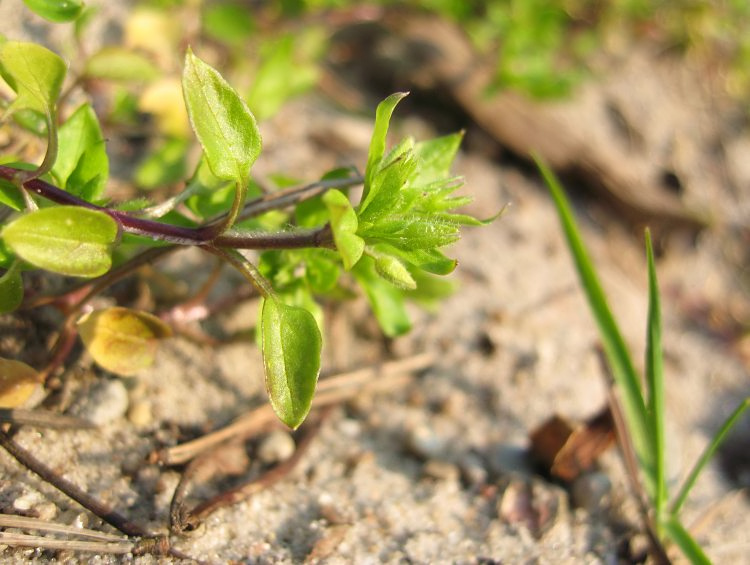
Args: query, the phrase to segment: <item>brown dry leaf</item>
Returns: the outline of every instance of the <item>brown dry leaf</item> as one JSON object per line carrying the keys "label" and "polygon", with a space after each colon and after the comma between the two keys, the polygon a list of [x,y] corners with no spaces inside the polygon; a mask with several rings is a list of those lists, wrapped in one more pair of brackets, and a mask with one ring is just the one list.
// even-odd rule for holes
{"label": "brown dry leaf", "polygon": [[88,313],[78,321],[78,329],[85,346],[96,362],[105,369],[114,373],[125,376],[134,374],[143,369],[148,367],[153,363],[159,340],[171,336],[171,329],[158,318],[148,313],[121,307],[113,307]]}
{"label": "brown dry leaf", "polygon": [[566,481],[571,481],[593,466],[599,456],[614,442],[615,436],[614,425],[609,407],[606,407],[582,425],[575,427],[559,416],[555,415],[537,428],[530,434],[532,455],[540,462],[551,475]]}
{"label": "brown dry leaf", "polygon": [[0,408],[15,408],[23,405],[41,385],[41,379],[39,373],[31,367],[23,362],[0,358]]}

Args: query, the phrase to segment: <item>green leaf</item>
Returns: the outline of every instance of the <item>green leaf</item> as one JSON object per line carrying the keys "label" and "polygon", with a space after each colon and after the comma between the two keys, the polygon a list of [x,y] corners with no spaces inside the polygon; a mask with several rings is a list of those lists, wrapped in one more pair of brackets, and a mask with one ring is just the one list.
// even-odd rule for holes
{"label": "green leaf", "polygon": [[38,15],[52,22],[59,23],[69,22],[75,20],[80,14],[84,4],[78,0],[24,0],[24,4],[31,10]]}
{"label": "green leaf", "polygon": [[372,248],[367,250],[367,254],[373,258],[375,262],[375,269],[378,274],[393,285],[405,290],[414,290],[416,287],[416,283],[410,272],[402,262],[391,254],[376,253]]}
{"label": "green leaf", "polygon": [[663,360],[661,341],[661,313],[658,283],[656,273],[650,232],[646,230],[646,243],[649,289],[649,297],[646,350],[646,382],[648,394],[648,401],[647,408],[649,419],[649,424],[652,432],[654,449],[654,475],[655,489],[653,501],[655,515],[658,522],[662,518],[667,500],[664,419],[665,410],[664,397]]}
{"label": "green leaf", "polygon": [[175,183],[185,178],[187,151],[189,144],[187,140],[176,137],[168,137],[148,156],[138,165],[133,179],[140,188],[151,189]]}
{"label": "green leaf", "polygon": [[20,190],[19,187],[6,179],[0,177],[0,202],[16,211],[22,211],[25,207],[25,202]]}
{"label": "green leaf", "polygon": [[146,57],[125,47],[115,46],[109,46],[101,49],[88,58],[83,71],[84,77],[129,82],[146,82],[157,78],[160,74],[158,68]]}
{"label": "green leaf", "polygon": [[261,57],[261,64],[255,74],[252,86],[247,97],[247,103],[259,120],[263,120],[275,114],[288,99],[309,89],[314,85],[318,77],[317,67],[312,62],[298,61],[295,56],[295,36],[287,35],[271,45]]}
{"label": "green leaf", "polygon": [[720,446],[745,412],[750,406],[750,396],[743,400],[725,421],[714,436],[711,441],[693,467],[681,487],[670,508],[670,513],[676,517],[679,513],[686,499],[704,468],[713,457]]}
{"label": "green leaf", "polygon": [[23,300],[23,294],[24,294],[22,277],[18,266],[18,262],[14,262],[8,270],[0,278],[0,313],[6,313],[16,310]]}
{"label": "green leaf", "polygon": [[6,243],[16,255],[34,266],[64,275],[88,277],[94,277],[106,273],[111,265],[111,249],[118,237],[119,225],[106,213],[74,206],[60,206],[40,210],[23,215],[4,227],[1,234]]}
{"label": "green leaf", "polygon": [[183,92],[192,126],[203,148],[206,158],[213,173],[220,178],[237,182],[243,187],[248,185],[250,177],[250,169],[261,152],[261,138],[255,118],[245,103],[217,71],[194,55],[188,48],[183,75]]}
{"label": "green leaf", "polygon": [[640,380],[627,347],[607,302],[606,296],[579,233],[573,214],[562,187],[547,166],[538,159],[535,160],[552,195],[569,249],[572,255],[585,294],[598,327],[604,350],[617,387],[622,395],[625,417],[641,467],[645,475],[647,492],[652,500],[656,492],[654,452],[654,440],[644,399],[640,387]]}
{"label": "green leaf", "polygon": [[666,534],[681,550],[693,565],[711,565],[711,561],[705,554],[700,546],[684,527],[677,518],[673,516],[666,520],[662,525]]}
{"label": "green leaf", "polygon": [[57,158],[51,172],[58,180],[60,187],[77,196],[90,202],[100,198],[105,188],[109,172],[109,164],[104,141],[97,117],[90,105],[87,103],[80,106],[58,130],[58,142],[59,146]]}
{"label": "green leaf", "polygon": [[406,310],[403,292],[398,288],[386,281],[377,274],[372,258],[364,256],[352,271],[355,277],[364,290],[373,311],[384,333],[390,337],[406,334],[411,328],[411,323]]}
{"label": "green leaf", "polygon": [[376,116],[374,128],[368,152],[368,158],[365,175],[365,180],[362,198],[363,206],[366,203],[370,192],[372,180],[379,166],[385,152],[387,134],[391,117],[394,109],[401,99],[408,95],[408,92],[392,94],[379,104],[376,110]]}
{"label": "green leaf", "polygon": [[318,326],[313,316],[305,309],[286,305],[274,298],[266,298],[262,308],[262,346],[264,362],[266,388],[273,408],[280,420],[295,430],[304,420],[310,409],[320,369],[320,358],[322,339]]}
{"label": "green leaf", "polygon": [[248,39],[252,35],[255,26],[249,8],[231,3],[205,5],[202,21],[202,25],[206,35],[217,41],[232,45],[237,45]]}
{"label": "green leaf", "polygon": [[410,181],[415,185],[425,185],[442,180],[450,176],[450,169],[454,160],[463,137],[463,132],[452,134],[417,143],[414,147],[414,151],[418,165]]}
{"label": "green leaf", "polygon": [[358,227],[357,216],[346,195],[338,190],[329,190],[323,197],[323,201],[330,212],[330,222],[336,246],[341,256],[346,270],[350,270],[359,260],[362,255],[365,245],[364,240],[356,234]]}
{"label": "green leaf", "polygon": [[122,376],[132,375],[153,364],[159,342],[165,338],[171,336],[171,329],[158,318],[149,313],[121,307],[113,307],[91,312],[83,316],[77,323],[78,330],[86,348],[98,365],[111,372]]}
{"label": "green leaf", "polygon": [[13,41],[8,41],[0,45],[0,75],[16,93],[17,97],[6,110],[6,114],[23,109],[35,110],[49,117],[53,115],[56,102],[59,96],[66,71],[66,65],[60,57],[51,51],[37,44]]}

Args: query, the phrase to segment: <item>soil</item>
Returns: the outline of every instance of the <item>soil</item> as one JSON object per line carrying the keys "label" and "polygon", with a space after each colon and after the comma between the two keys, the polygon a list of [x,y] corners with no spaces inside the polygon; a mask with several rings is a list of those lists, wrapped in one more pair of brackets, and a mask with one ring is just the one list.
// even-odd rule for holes
{"label": "soil", "polygon": [[[373,35],[339,33],[338,42],[373,41],[368,52],[389,56],[330,62],[323,88],[289,104],[263,125],[264,151],[254,171],[260,177],[282,170],[310,180],[338,165],[364,164],[375,102],[382,94],[403,88],[415,91],[395,115],[393,139],[409,134],[419,138],[464,128],[468,135],[455,167],[475,201],[466,210],[483,218],[509,206],[503,216],[487,227],[468,229],[448,253],[460,261],[453,278],[460,288],[436,311],[413,310],[413,332],[394,341],[382,338],[363,299],[327,308],[324,374],[374,366],[376,390],[365,388],[350,399],[312,415],[322,421],[290,473],[246,499],[212,512],[196,530],[170,537],[174,548],[208,563],[612,563],[642,560],[648,544],[618,451],[611,449],[573,483],[551,479],[529,457],[529,433],[555,415],[576,425],[599,412],[608,402],[607,374],[599,360],[597,334],[547,192],[526,156],[534,147],[556,166],[573,198],[583,233],[627,342],[637,359],[643,358],[647,297],[643,225],[656,233],[664,326],[669,484],[673,492],[724,419],[750,391],[749,285],[750,138],[735,107],[706,82],[703,69],[643,46],[616,57],[569,100],[544,103],[512,95],[491,102],[471,96],[472,78],[450,83],[449,64],[467,65],[446,53],[422,74],[384,72],[417,35],[444,48],[456,37],[421,20],[413,25],[383,23]],[[84,354],[68,375],[65,401],[69,413],[96,420],[96,430],[20,429],[16,440],[67,479],[150,531],[167,534],[172,496],[185,466],[156,463],[153,453],[218,428],[265,404],[261,358],[251,336],[257,305],[252,298],[217,316],[201,330],[234,339],[208,345],[181,334],[164,344],[155,366],[134,378],[120,379],[95,368]],[[683,511],[684,521],[715,563],[750,563],[750,422],[746,417],[702,476]],[[197,503],[291,455],[290,438],[302,445],[303,437],[266,425],[259,433],[211,453],[213,477],[197,477],[188,498]],[[0,511],[106,531],[113,530],[1,452],[0,457]],[[5,563],[164,563],[180,561],[167,557],[95,554],[5,547],[0,554]],[[0,319],[2,356],[38,356],[51,320],[3,315]],[[208,275],[212,263],[196,252],[180,252],[159,266],[187,284]],[[20,1],[0,5],[7,36],[20,38],[35,34],[55,43],[42,26],[20,20]],[[423,369],[399,376],[381,363],[424,353],[430,355]],[[216,292],[229,293],[238,281],[227,272]],[[25,358],[37,367],[45,360]]]}

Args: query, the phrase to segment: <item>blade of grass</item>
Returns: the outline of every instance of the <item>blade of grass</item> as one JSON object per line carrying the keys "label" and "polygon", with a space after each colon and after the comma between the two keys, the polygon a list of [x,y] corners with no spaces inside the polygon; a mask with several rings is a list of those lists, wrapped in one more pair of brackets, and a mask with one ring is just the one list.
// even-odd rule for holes
{"label": "blade of grass", "polygon": [[663,520],[667,497],[665,458],[664,413],[664,393],[663,360],[661,341],[661,313],[659,291],[654,261],[653,247],[650,232],[647,228],[645,235],[648,269],[649,291],[649,300],[647,330],[646,364],[646,384],[648,392],[647,408],[653,444],[655,489],[653,500],[657,533]]}
{"label": "blade of grass", "polygon": [[750,406],[750,397],[744,399],[727,419],[721,427],[696,463],[684,482],[678,494],[671,505],[670,512],[674,517],[678,515],[690,491],[693,487],[703,469],[713,456],[732,428],[743,414]]}
{"label": "blade of grass", "polygon": [[537,157],[533,157],[551,193],[584,291],[599,329],[604,350],[610,365],[615,383],[622,393],[626,418],[636,452],[646,479],[646,487],[650,497],[655,495],[654,460],[654,444],[639,378],[626,345],[608,305],[607,300],[577,228],[573,214],[564,192],[559,183],[549,168]]}
{"label": "blade of grass", "polygon": [[664,522],[663,526],[667,535],[681,550],[693,565],[711,565],[711,561],[705,554],[700,546],[680,522],[676,516],[672,516]]}

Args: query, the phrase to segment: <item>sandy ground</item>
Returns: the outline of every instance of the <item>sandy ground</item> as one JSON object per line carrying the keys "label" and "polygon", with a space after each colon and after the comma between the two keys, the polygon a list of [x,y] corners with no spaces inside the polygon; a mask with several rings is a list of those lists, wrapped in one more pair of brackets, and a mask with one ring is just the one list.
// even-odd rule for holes
{"label": "sandy ground", "polygon": [[[516,162],[473,150],[462,153],[455,167],[476,199],[468,210],[483,217],[509,204],[508,213],[488,227],[468,230],[450,252],[460,263],[453,278],[461,287],[436,313],[414,309],[414,332],[391,342],[383,342],[362,300],[329,311],[323,371],[331,373],[424,352],[435,355],[428,368],[409,380],[394,380],[390,390],[364,393],[332,410],[305,455],[287,478],[239,503],[213,512],[196,532],[171,538],[173,545],[194,558],[213,563],[616,563],[623,546],[644,547],[621,462],[614,450],[605,454],[597,468],[568,489],[538,475],[527,455],[529,432],[555,413],[577,422],[597,412],[606,402],[605,378],[596,354],[597,336],[549,199],[535,174]],[[150,453],[183,437],[214,429],[264,402],[261,359],[251,337],[219,346],[201,345],[179,336],[164,345],[155,366],[136,378],[122,380],[82,366],[72,386],[70,411],[102,422],[97,431],[20,430],[17,441],[70,480],[150,530],[166,533],[170,502],[181,470],[148,462]],[[748,232],[729,228],[721,219],[695,238],[671,237],[657,264],[663,294],[670,484],[674,489],[723,419],[749,391],[747,342],[721,333],[723,319],[748,311],[738,239]],[[336,164],[363,163],[372,119],[335,110],[327,100],[312,96],[293,103],[262,127],[266,144],[256,172],[290,170],[311,179]],[[740,426],[722,460],[708,467],[684,510],[685,521],[716,563],[750,563],[750,517],[747,495],[749,424]],[[576,200],[584,234],[626,338],[638,360],[642,358],[647,304],[645,260],[639,229],[617,221],[617,212],[589,197]],[[0,510],[109,531],[110,529],[2,453],[0,457]],[[5,562],[165,563],[166,559],[5,548],[0,557]],[[276,433],[247,441],[238,450],[251,456],[250,470],[256,473],[263,448],[268,461],[288,455],[289,435]],[[251,330],[255,319],[253,300],[212,322],[223,333]],[[207,271],[211,263],[195,252],[173,256],[167,267],[176,273]],[[724,192],[746,203],[750,177],[736,158],[726,166],[739,193]],[[397,117],[396,128],[401,134],[430,129],[418,118]],[[216,491],[216,485],[201,485],[192,494],[198,500]],[[225,452],[225,470],[244,457],[231,449]],[[5,316],[3,330],[13,327]]]}

